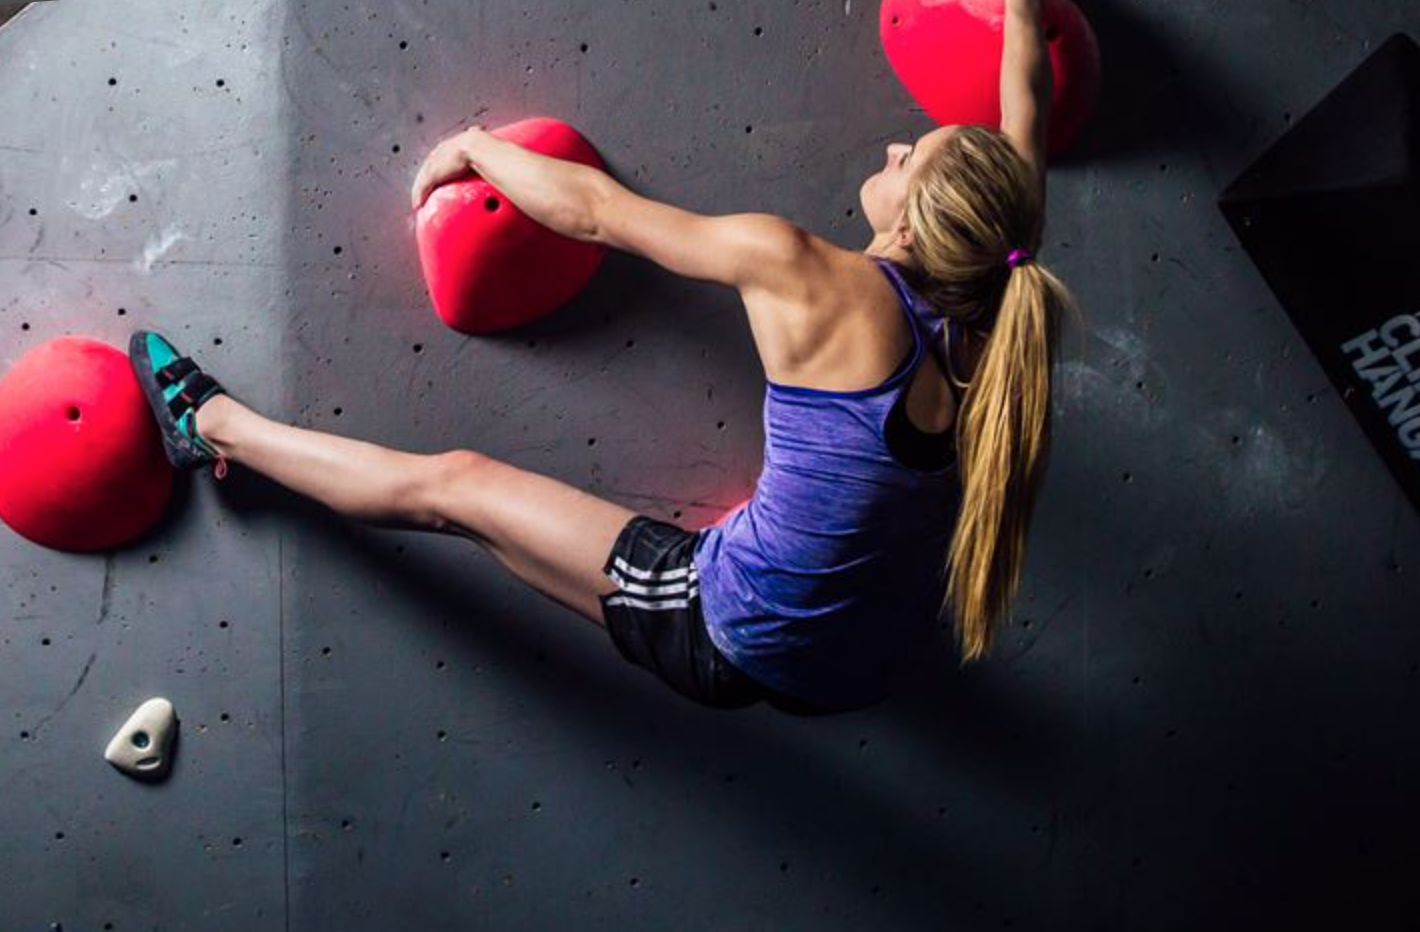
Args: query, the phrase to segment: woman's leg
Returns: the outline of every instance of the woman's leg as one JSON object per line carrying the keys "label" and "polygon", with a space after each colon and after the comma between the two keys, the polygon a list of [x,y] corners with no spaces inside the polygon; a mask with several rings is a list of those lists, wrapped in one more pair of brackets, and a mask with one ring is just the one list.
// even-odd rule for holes
{"label": "woman's leg", "polygon": [[226,395],[217,395],[197,410],[197,432],[231,461],[254,470],[353,519],[379,526],[411,528],[463,535],[477,541],[514,574],[549,597],[604,626],[599,597],[617,588],[601,571],[619,533],[635,512],[552,479],[465,449],[430,455],[401,452],[363,441],[275,423]]}

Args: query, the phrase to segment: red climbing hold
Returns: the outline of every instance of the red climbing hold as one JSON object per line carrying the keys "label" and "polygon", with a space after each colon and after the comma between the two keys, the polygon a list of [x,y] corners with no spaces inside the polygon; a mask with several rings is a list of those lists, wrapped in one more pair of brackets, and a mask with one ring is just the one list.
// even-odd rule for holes
{"label": "red climbing hold", "polygon": [[69,551],[103,551],[138,536],[160,517],[169,501],[174,473],[164,454],[161,437],[125,353],[104,343],[83,337],[62,337],[43,344],[24,355],[0,381],[0,518],[19,534],[43,546]]}
{"label": "red climbing hold", "polygon": [[[1005,0],[883,0],[879,26],[885,52],[901,82],[928,114],[941,125],[981,124],[1000,128],[1000,69],[1004,42]],[[1048,153],[1055,157],[1074,143],[1093,114],[1100,90],[1100,53],[1096,35],[1082,12],[1071,0],[1043,0],[1042,21],[1055,79],[1048,128]]]}
{"label": "red climbing hold", "polygon": [[[474,176],[438,186],[418,211],[416,233],[427,288],[437,314],[451,328],[469,334],[489,333],[523,326],[551,312],[578,294],[599,268],[606,248],[564,236],[532,220],[485,180]],[[534,118],[496,129],[492,133],[541,154],[600,168],[604,165],[590,144],[571,126],[550,118]]]}

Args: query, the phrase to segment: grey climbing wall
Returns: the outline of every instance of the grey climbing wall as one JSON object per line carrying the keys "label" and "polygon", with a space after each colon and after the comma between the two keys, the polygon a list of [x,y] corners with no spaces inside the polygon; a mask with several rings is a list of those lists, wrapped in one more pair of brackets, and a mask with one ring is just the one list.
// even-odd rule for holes
{"label": "grey climbing wall", "polygon": [[[80,556],[45,551],[4,529],[0,552],[0,925],[5,930],[272,928],[285,920],[286,855],[281,600],[283,518],[223,503],[202,483],[181,487],[166,520],[143,540],[107,554]],[[262,374],[243,385],[253,401],[278,410],[287,396],[278,357],[286,246],[281,234],[284,169],[291,144],[274,54],[281,38],[279,5],[260,1],[234,16],[218,4],[122,4],[53,0],[28,6],[0,30],[0,358],[7,369],[24,351],[62,334],[84,334],[124,348],[131,328],[158,325],[224,369]],[[139,704],[157,694],[172,700],[182,720],[176,770],[162,787],[139,786],[118,775],[101,757],[105,744]]]}
{"label": "grey climbing wall", "polygon": [[[1047,260],[1074,285],[1084,310],[1059,370],[1055,460],[1035,527],[1021,608],[995,659],[962,672],[944,650],[889,703],[845,717],[802,721],[762,708],[727,714],[692,706],[619,657],[602,631],[519,585],[466,542],[350,525],[246,472],[188,482],[165,523],[134,546],[87,558],[51,553],[0,531],[0,929],[683,929],[687,930],[1287,928],[1416,928],[1420,668],[1420,523],[1214,209],[1217,191],[1393,31],[1420,33],[1420,12],[1407,0],[1217,3],[1111,0],[1086,4],[1106,50],[1106,97],[1090,136],[1052,175]],[[862,1],[248,2],[56,0],[31,6],[0,30],[0,363],[65,332],[122,342],[137,325],[163,328],[253,406],[292,422],[422,451],[471,446],[664,518],[698,526],[750,494],[759,463],[762,375],[735,295],[614,255],[580,299],[524,332],[472,340],[441,327],[423,292],[406,194],[422,155],[463,124],[555,115],[582,128],[619,176],[644,193],[703,211],[775,210],[849,247],[867,243],[855,195],[886,143],[930,128],[892,77],[876,39],[876,4]],[[156,788],[128,783],[100,758],[104,742],[152,694],[170,697],[184,722],[176,773]]]}

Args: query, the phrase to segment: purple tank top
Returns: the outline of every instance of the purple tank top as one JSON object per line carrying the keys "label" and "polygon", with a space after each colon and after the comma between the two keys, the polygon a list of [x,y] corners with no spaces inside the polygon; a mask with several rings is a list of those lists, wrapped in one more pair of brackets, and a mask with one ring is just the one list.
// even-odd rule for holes
{"label": "purple tank top", "polygon": [[962,495],[955,462],[936,472],[919,471],[894,460],[884,438],[884,421],[930,349],[938,345],[945,318],[912,290],[892,262],[877,260],[895,288],[915,336],[911,355],[880,386],[847,393],[767,383],[763,415],[765,439],[762,471],[752,498],[718,524],[701,530],[694,552],[702,608],[711,639],[733,665],[777,692],[819,708],[839,710],[868,706],[891,693],[895,678],[936,642],[937,615],[945,587],[944,565]]}

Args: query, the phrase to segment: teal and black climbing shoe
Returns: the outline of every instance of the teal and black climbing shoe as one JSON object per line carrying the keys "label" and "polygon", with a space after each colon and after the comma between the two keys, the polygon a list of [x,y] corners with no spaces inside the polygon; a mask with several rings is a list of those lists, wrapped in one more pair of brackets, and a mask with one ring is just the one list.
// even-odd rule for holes
{"label": "teal and black climbing shoe", "polygon": [[192,471],[214,463],[214,477],[221,479],[227,472],[227,460],[197,432],[195,418],[197,409],[217,394],[225,394],[225,389],[191,359],[180,355],[174,346],[155,331],[139,330],[131,334],[129,350],[130,361],[139,383],[159,426],[167,458],[175,468]]}

